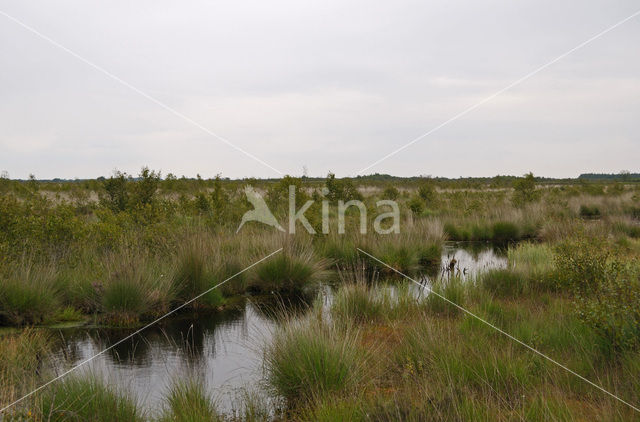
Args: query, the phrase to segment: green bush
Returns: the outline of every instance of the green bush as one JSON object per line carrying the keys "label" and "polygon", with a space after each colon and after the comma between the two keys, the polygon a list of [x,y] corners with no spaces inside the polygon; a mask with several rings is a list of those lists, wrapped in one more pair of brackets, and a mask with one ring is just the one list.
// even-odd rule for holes
{"label": "green bush", "polygon": [[418,195],[428,206],[433,205],[436,201],[437,197],[437,193],[432,183],[423,183],[418,190]]}
{"label": "green bush", "polygon": [[535,177],[532,173],[528,173],[523,176],[525,177],[519,178],[515,181],[513,186],[514,192],[512,199],[514,205],[519,206],[523,206],[527,204],[535,201],[539,199],[539,192],[536,188],[536,181]]}
{"label": "green bush", "polygon": [[554,249],[555,255],[554,263],[556,268],[555,277],[559,288],[565,288],[576,289],[580,292],[595,291],[600,283],[606,279],[609,268],[607,261],[608,261],[610,254],[607,244],[603,239],[594,238],[590,239],[582,238],[576,238],[572,239],[568,239],[556,245]]}
{"label": "green bush", "polygon": [[592,219],[599,218],[601,215],[600,209],[596,206],[581,205],[580,208],[579,212],[580,216],[584,218],[588,218]]}
{"label": "green bush", "polygon": [[381,197],[386,200],[397,200],[399,196],[399,190],[395,187],[391,185],[388,185],[383,191]]}
{"label": "green bush", "polygon": [[419,197],[417,196],[413,196],[407,203],[408,208],[410,209],[413,214],[417,215],[421,214],[424,210],[424,204],[423,200]]}
{"label": "green bush", "polygon": [[602,339],[608,351],[617,351],[637,348],[640,344],[640,279],[636,268],[626,268],[618,272],[614,271],[607,272],[607,277],[597,286],[597,290],[589,293],[579,294],[576,299],[579,316],[586,324],[593,328]]}
{"label": "green bush", "polygon": [[354,200],[361,200],[362,196],[354,185],[350,179],[336,179],[334,173],[328,173],[325,184],[327,192],[326,197],[331,201],[336,201],[341,200],[345,201]]}

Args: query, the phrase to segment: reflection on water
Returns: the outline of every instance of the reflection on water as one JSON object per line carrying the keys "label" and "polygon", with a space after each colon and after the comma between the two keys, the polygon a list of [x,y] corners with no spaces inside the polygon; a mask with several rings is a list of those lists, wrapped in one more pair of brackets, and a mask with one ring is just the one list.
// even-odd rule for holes
{"label": "reflection on water", "polygon": [[[100,374],[110,383],[135,394],[140,404],[148,410],[159,410],[163,401],[163,397],[174,378],[192,373],[202,377],[223,411],[232,410],[233,392],[242,387],[254,388],[261,379],[261,345],[269,339],[271,331],[275,323],[253,305],[248,302],[244,309],[191,318],[184,316],[168,320],[160,327],[151,327],[96,358],[79,370]],[[131,333],[122,329],[59,329],[60,345],[55,357],[58,363],[65,361],[72,366],[90,357]]]}
{"label": "reflection on water", "polygon": [[507,268],[507,262],[506,251],[504,248],[492,246],[484,243],[474,243],[446,242],[443,248],[441,263],[440,275],[444,276],[455,275],[467,279],[487,270],[497,268]]}
{"label": "reflection on water", "polygon": [[[174,377],[195,373],[203,378],[221,410],[228,412],[233,409],[234,391],[246,387],[253,391],[262,383],[262,347],[270,338],[278,314],[304,309],[304,303],[277,300],[258,306],[248,302],[241,309],[214,314],[194,317],[182,315],[178,318],[167,319],[157,326],[151,327],[97,357],[79,370],[100,374],[108,383],[135,394],[142,407],[155,413],[161,409],[164,396]],[[61,341],[54,358],[60,371],[93,356],[132,332],[124,329],[76,328],[55,330]],[[468,277],[487,269],[507,266],[505,254],[487,245],[466,245],[447,243],[443,248],[441,272],[434,276],[444,276],[448,274],[449,264],[455,258],[454,273],[463,277]],[[331,295],[326,285],[324,291],[325,306]]]}

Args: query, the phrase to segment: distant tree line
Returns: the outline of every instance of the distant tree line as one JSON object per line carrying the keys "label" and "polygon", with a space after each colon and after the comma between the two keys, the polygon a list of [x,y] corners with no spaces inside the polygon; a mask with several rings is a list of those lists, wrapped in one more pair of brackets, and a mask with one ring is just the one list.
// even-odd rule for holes
{"label": "distant tree line", "polygon": [[640,173],[631,173],[627,171],[623,171],[617,174],[597,173],[585,173],[580,175],[577,179],[588,180],[606,180],[635,181],[640,181]]}

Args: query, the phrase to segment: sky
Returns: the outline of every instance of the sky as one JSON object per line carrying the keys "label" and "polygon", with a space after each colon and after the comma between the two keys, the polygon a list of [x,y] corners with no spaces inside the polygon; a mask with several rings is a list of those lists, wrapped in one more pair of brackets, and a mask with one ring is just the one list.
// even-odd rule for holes
{"label": "sky", "polygon": [[[116,169],[136,175],[143,166],[180,176],[277,177],[281,174],[323,176],[331,171],[341,176],[376,173],[454,177],[534,174],[549,177],[573,177],[586,172],[640,171],[640,15],[628,21],[376,165],[370,165],[639,10],[638,1],[459,0],[433,1],[327,1],[319,2],[238,0],[177,2],[160,0],[93,2],[80,1],[32,2],[0,0],[0,171],[7,171],[12,178],[90,178],[109,175]],[[40,36],[20,25],[16,20],[38,32]]]}

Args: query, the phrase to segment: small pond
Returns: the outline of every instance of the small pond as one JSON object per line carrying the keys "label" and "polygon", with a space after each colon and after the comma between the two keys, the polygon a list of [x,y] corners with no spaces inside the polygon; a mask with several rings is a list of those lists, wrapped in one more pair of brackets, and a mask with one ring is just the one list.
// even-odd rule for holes
{"label": "small pond", "polygon": [[[250,391],[258,391],[262,381],[262,347],[269,340],[276,322],[253,303],[248,301],[237,309],[205,316],[191,317],[184,315],[166,320],[122,343],[78,369],[78,371],[91,371],[103,377],[108,382],[134,394],[143,408],[151,412],[159,411],[163,402],[163,397],[175,377],[193,372],[200,375],[216,400],[221,411],[229,412],[233,410],[236,393],[245,387]],[[60,371],[83,361],[130,334],[131,330],[80,327],[52,329],[59,340],[53,359]],[[455,259],[455,273],[466,278],[488,269],[505,267],[507,263],[505,253],[487,244],[470,244],[448,243],[443,247],[441,277],[445,276],[451,260]]]}

